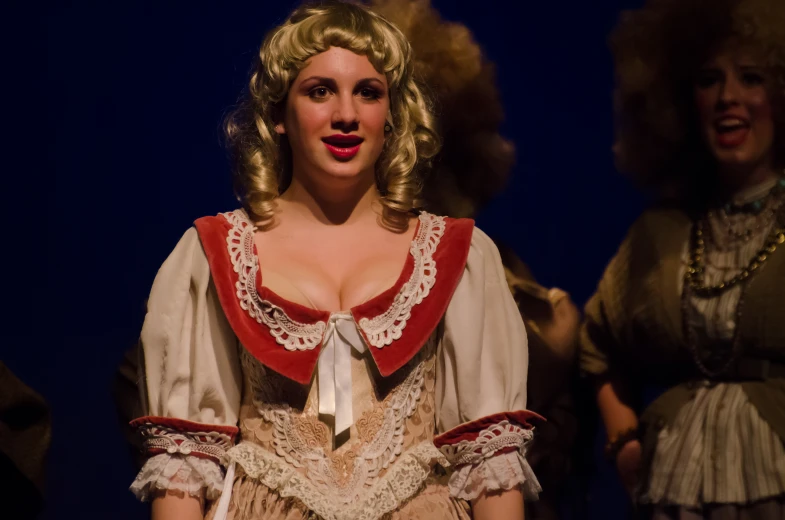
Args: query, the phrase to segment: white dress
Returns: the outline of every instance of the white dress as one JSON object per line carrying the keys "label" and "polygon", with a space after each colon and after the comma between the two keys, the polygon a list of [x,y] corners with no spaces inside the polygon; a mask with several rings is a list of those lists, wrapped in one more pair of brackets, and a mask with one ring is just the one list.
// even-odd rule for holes
{"label": "white dress", "polygon": [[540,488],[525,458],[536,415],[525,410],[528,356],[525,328],[507,285],[498,252],[488,237],[467,220],[421,214],[408,259],[395,286],[345,313],[329,313],[289,302],[264,287],[253,240],[254,228],[243,210],[200,219],[185,234],[158,273],[152,289],[142,333],[142,398],[145,415],[134,421],[149,457],[131,488],[141,500],[156,493],[177,492],[206,498],[207,519],[292,519],[471,518],[468,502],[487,490],[522,488],[527,496],[535,497]]}

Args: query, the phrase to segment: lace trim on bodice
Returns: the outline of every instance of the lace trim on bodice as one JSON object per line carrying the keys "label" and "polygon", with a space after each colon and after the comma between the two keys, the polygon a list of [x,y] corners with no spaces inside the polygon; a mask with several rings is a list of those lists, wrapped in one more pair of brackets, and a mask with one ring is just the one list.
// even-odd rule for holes
{"label": "lace trim on bodice", "polygon": [[254,253],[254,237],[255,227],[243,209],[222,214],[232,226],[226,239],[228,250],[234,270],[237,274],[236,293],[242,308],[259,323],[267,326],[277,342],[288,350],[312,350],[321,343],[327,325],[323,322],[308,324],[300,323],[289,318],[283,309],[262,298],[258,293],[256,286],[256,280],[259,269],[258,259]]}
{"label": "lace trim on bodice", "polygon": [[434,464],[447,465],[447,461],[431,441],[425,441],[407,451],[392,465],[387,473],[368,488],[360,487],[348,489],[349,495],[340,492],[326,493],[310,479],[258,445],[251,443],[242,443],[228,452],[227,457],[229,461],[238,463],[247,475],[276,492],[282,497],[294,497],[302,501],[308,508],[325,520],[378,520],[398,508],[417,493],[430,475]]}
{"label": "lace trim on bodice", "polygon": [[328,453],[326,447],[331,439],[327,426],[316,418],[302,413],[276,397],[275,383],[270,379],[276,375],[267,372],[264,366],[245,351],[242,355],[242,362],[250,384],[253,404],[260,417],[273,428],[272,443],[275,453],[295,468],[302,468],[313,484],[325,494],[336,494],[345,497],[347,504],[357,487],[369,487],[379,476],[403,452],[407,422],[415,412],[422,397],[432,397],[424,394],[426,375],[432,380],[435,367],[435,346],[432,338],[421,351],[419,359],[402,382],[396,386],[384,400],[358,419],[356,426],[359,438],[350,440],[343,458],[347,459],[341,464],[335,457],[341,458],[336,452]]}
{"label": "lace trim on bodice", "polygon": [[[282,308],[261,297],[256,289],[256,281],[259,270],[258,259],[254,253],[254,226],[244,210],[240,209],[222,214],[232,226],[226,238],[227,246],[234,271],[237,275],[236,294],[241,306],[255,321],[268,327],[276,342],[289,350],[312,350],[321,344],[327,324],[322,321],[310,324],[296,321],[290,318]],[[361,318],[358,324],[372,346],[381,348],[400,338],[414,306],[422,302],[434,285],[437,271],[433,255],[446,229],[445,218],[422,212],[419,217],[420,226],[411,244],[410,253],[414,261],[414,269],[408,281],[402,286],[390,307],[384,313],[372,318]]]}
{"label": "lace trim on bodice", "polygon": [[414,269],[409,279],[401,288],[393,303],[386,312],[373,318],[361,318],[358,324],[365,334],[368,341],[372,346],[379,348],[390,345],[393,341],[400,338],[414,306],[422,302],[428,295],[435,282],[437,269],[433,256],[445,231],[445,218],[423,213],[420,217],[420,228],[411,245],[410,253],[414,261]]}
{"label": "lace trim on bodice", "polygon": [[[373,506],[377,501],[395,498],[396,508],[405,497],[412,496],[427,476],[433,461],[447,462],[431,441],[434,430],[434,392],[436,349],[435,337],[431,337],[410,364],[399,371],[399,381],[380,397],[368,395],[373,405],[358,418],[351,431],[351,438],[339,448],[331,450],[332,437],[328,426],[319,420],[315,402],[308,400],[302,409],[291,404],[304,402],[295,396],[296,392],[281,386],[288,384],[283,377],[268,370],[250,354],[242,351],[243,368],[249,390],[248,409],[253,410],[247,417],[241,417],[244,438],[243,447],[232,451],[228,458],[241,464],[249,475],[267,474],[260,481],[285,496],[296,496],[326,518],[348,508],[362,508],[357,505],[364,501]],[[410,485],[415,487],[403,494],[399,488]],[[385,495],[373,499],[375,492]],[[351,518],[342,513],[339,518]]]}

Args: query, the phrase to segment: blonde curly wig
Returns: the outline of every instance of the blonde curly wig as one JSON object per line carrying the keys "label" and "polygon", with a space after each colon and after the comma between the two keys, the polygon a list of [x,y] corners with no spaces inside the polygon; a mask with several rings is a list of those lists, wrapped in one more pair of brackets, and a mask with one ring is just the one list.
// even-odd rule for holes
{"label": "blonde curly wig", "polygon": [[264,226],[272,223],[276,205],[275,200],[291,183],[291,151],[287,141],[274,131],[276,115],[280,113],[291,85],[309,58],[333,47],[340,47],[367,57],[377,71],[386,76],[389,88],[392,129],[376,168],[376,181],[384,211],[382,216],[385,223],[393,228],[405,228],[408,223],[407,213],[421,206],[422,176],[431,158],[439,151],[439,141],[430,104],[413,73],[411,49],[406,38],[397,27],[366,6],[346,1],[324,1],[299,7],[288,20],[269,34],[262,45],[251,76],[248,91],[236,109],[226,119],[225,130],[234,172],[235,190],[245,209]]}
{"label": "blonde curly wig", "polygon": [[706,192],[706,181],[710,182],[714,163],[701,141],[693,100],[692,87],[695,73],[713,53],[730,48],[750,50],[767,69],[771,78],[775,125],[775,159],[779,167],[785,166],[785,2],[778,0],[649,0],[643,8],[623,13],[610,39],[616,70],[615,106],[617,122],[615,150],[618,168],[646,186],[654,188],[664,194],[682,197]]}
{"label": "blonde curly wig", "polygon": [[504,114],[496,84],[494,65],[486,59],[468,27],[460,23],[443,20],[428,0],[369,0],[372,8],[397,25],[410,41],[414,54],[414,70],[428,86],[437,106],[439,129],[443,145],[425,181],[424,196],[428,210],[455,217],[472,217],[506,186],[515,158],[515,147],[498,132]]}

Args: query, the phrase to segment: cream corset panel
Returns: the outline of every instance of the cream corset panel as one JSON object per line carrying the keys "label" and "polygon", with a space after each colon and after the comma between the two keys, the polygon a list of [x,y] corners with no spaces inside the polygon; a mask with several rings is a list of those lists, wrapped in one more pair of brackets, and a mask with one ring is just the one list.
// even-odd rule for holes
{"label": "cream corset panel", "polygon": [[303,386],[267,369],[249,354],[243,353],[245,388],[240,415],[241,444],[229,452],[229,458],[241,466],[247,475],[276,490],[283,496],[297,496],[312,510],[327,519],[342,512],[344,518],[348,508],[374,507],[377,502],[388,504],[391,511],[416,493],[436,462],[446,463],[431,441],[435,430],[434,398],[436,343],[434,337],[405,367],[389,377],[380,377],[368,353],[361,355],[354,349],[351,356],[352,404],[355,419],[346,436],[333,437],[334,425],[331,415],[321,415],[317,385]]}

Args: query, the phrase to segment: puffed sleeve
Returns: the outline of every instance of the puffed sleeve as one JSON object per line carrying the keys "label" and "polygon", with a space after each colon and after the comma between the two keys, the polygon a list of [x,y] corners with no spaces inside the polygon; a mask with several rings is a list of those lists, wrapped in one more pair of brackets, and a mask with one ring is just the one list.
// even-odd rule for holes
{"label": "puffed sleeve", "polygon": [[[608,264],[594,294],[590,298],[585,307],[585,317],[580,332],[579,342],[580,366],[582,374],[598,383],[603,382],[616,375],[629,371],[638,364],[632,356],[635,350],[630,347],[640,343],[635,329],[630,327],[630,320],[633,315],[646,316],[644,323],[657,321],[647,315],[657,306],[651,304],[642,307],[633,303],[641,300],[640,293],[648,288],[652,270],[664,268],[664,263],[679,262],[679,256],[663,258],[656,246],[655,237],[649,230],[651,226],[663,221],[655,212],[656,221],[649,221],[650,215],[645,212],[631,227],[615,255]],[[653,331],[647,330],[645,334],[650,335]]]}
{"label": "puffed sleeve", "polygon": [[144,416],[132,421],[148,458],[130,489],[140,500],[147,500],[157,493],[185,494],[210,500],[220,496],[224,478],[220,463],[225,451],[233,445],[236,436],[242,384],[238,353],[238,343],[224,315],[196,229],[191,228],[184,235],[157,274],[148,301],[148,308],[141,334],[140,391]]}
{"label": "puffed sleeve", "polygon": [[436,397],[438,434],[434,441],[450,462],[453,469],[449,484],[451,495],[471,501],[486,491],[509,490],[519,486],[527,497],[536,497],[541,489],[525,457],[527,447],[533,436],[532,420],[542,418],[526,410],[526,397],[528,362],[528,348],[525,327],[507,284],[503,267],[497,248],[486,234],[475,228],[465,269],[446,312],[438,366]]}
{"label": "puffed sleeve", "polygon": [[607,379],[611,361],[620,350],[619,346],[621,342],[618,332],[618,327],[614,326],[624,312],[622,308],[624,297],[627,293],[627,277],[619,275],[629,263],[630,249],[629,241],[625,241],[608,265],[595,293],[589,299],[585,307],[585,316],[580,333],[580,364],[582,373],[598,380]]}

